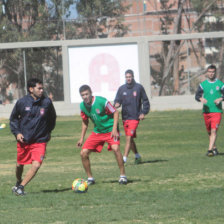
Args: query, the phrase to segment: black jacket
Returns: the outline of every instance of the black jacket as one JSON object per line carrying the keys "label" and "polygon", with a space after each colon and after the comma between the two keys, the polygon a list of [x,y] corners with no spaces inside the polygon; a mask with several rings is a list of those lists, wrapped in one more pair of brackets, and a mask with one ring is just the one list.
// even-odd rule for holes
{"label": "black jacket", "polygon": [[24,142],[29,143],[46,142],[50,140],[50,132],[54,129],[56,121],[56,113],[52,102],[49,98],[45,97],[35,100],[32,96],[28,94],[22,98],[17,101],[14,107],[10,117],[10,127],[12,132],[16,137],[19,133],[23,134],[24,138]]}
{"label": "black jacket", "polygon": [[147,96],[143,86],[141,84],[137,83],[133,80],[132,84],[125,84],[123,85],[119,88],[115,98],[114,103],[118,103],[122,105],[122,120],[139,120],[139,115],[143,113],[143,114],[147,114],[149,112],[150,108],[150,104]]}

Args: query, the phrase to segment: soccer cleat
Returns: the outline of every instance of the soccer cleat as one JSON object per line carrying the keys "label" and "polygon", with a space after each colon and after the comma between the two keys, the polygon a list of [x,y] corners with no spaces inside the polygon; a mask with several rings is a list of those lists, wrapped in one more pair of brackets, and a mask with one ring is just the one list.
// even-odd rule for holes
{"label": "soccer cleat", "polygon": [[218,148],[213,148],[213,155],[215,156],[219,154],[218,150],[216,149]]}
{"label": "soccer cleat", "polygon": [[120,177],[119,181],[119,185],[120,184],[126,185],[128,181],[127,182],[127,177],[123,176],[124,177]]}
{"label": "soccer cleat", "polygon": [[209,151],[205,154],[209,157],[213,157],[214,155],[213,150],[207,150]]}
{"label": "soccer cleat", "polygon": [[17,196],[22,196],[26,195],[26,192],[24,192],[24,186],[20,185],[18,187],[14,186],[16,187],[13,187],[12,192]]}
{"label": "soccer cleat", "polygon": [[135,158],[135,164],[139,164],[143,161],[141,161],[141,157],[137,158]]}
{"label": "soccer cleat", "polygon": [[95,184],[95,180],[93,179],[88,179],[87,182],[88,186],[91,185]]}
{"label": "soccer cleat", "polygon": [[22,180],[21,181],[17,181],[15,185],[15,186],[12,187],[12,191],[14,194],[16,190],[19,185],[21,184]]}

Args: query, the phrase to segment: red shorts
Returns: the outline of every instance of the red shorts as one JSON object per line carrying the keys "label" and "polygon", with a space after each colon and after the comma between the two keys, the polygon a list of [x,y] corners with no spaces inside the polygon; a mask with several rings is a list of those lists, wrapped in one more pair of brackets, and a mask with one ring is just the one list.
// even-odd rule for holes
{"label": "red shorts", "polygon": [[219,126],[221,121],[222,113],[203,113],[205,123],[207,131],[210,132],[211,132],[211,129],[215,129],[217,130]]}
{"label": "red shorts", "polygon": [[109,143],[108,144],[108,149],[110,152],[111,148],[111,145],[120,145],[120,139],[116,140],[113,138],[111,138],[111,132],[107,133],[96,133],[92,132],[85,142],[82,148],[83,149],[87,149],[92,150],[96,152],[101,152],[105,142]]}
{"label": "red shorts", "polygon": [[125,135],[128,136],[133,136],[131,137],[136,138],[136,130],[138,126],[139,122],[139,120],[126,120],[124,121],[123,122],[124,129],[125,131]]}
{"label": "red shorts", "polygon": [[38,143],[28,144],[17,142],[17,163],[22,165],[31,164],[33,160],[34,161],[39,161],[37,162],[42,163],[43,160],[45,156],[46,148],[46,143]]}

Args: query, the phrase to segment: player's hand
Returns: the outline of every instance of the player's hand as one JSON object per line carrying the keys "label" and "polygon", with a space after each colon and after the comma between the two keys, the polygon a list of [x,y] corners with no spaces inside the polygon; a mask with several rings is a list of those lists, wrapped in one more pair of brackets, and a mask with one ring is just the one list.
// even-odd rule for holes
{"label": "player's hand", "polygon": [[144,120],[145,116],[144,114],[140,114],[139,116],[139,120]]}
{"label": "player's hand", "polygon": [[18,133],[16,137],[17,141],[18,141],[22,143],[24,143],[24,137],[20,132],[19,135]]}
{"label": "player's hand", "polygon": [[116,129],[115,132],[113,129],[111,133],[111,138],[114,138],[114,141],[118,141],[119,137],[119,133]]}
{"label": "player's hand", "polygon": [[222,99],[223,98],[218,98],[220,99],[217,99],[213,102],[217,105],[219,105],[221,103]]}
{"label": "player's hand", "polygon": [[114,107],[117,109],[121,106],[119,103],[115,103]]}
{"label": "player's hand", "polygon": [[81,148],[81,147],[83,144],[83,140],[81,138],[77,143],[77,147]]}
{"label": "player's hand", "polygon": [[200,100],[203,104],[207,104],[207,100],[205,98],[201,98]]}

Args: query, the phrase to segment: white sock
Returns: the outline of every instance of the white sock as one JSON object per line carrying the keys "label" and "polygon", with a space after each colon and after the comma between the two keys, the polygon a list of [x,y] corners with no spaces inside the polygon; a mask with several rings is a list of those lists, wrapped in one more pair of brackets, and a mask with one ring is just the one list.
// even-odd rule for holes
{"label": "white sock", "polygon": [[136,159],[141,158],[140,154],[138,153],[136,153],[135,156]]}
{"label": "white sock", "polygon": [[127,161],[127,157],[123,156],[123,160],[125,164]]}
{"label": "white sock", "polygon": [[92,177],[89,177],[88,180],[96,180]]}

